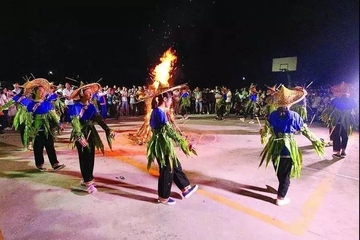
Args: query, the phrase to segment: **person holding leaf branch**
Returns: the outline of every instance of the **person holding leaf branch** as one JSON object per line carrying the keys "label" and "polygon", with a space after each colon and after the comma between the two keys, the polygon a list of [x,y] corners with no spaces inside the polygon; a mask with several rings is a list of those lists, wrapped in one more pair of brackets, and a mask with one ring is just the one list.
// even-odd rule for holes
{"label": "person holding leaf branch", "polygon": [[43,152],[45,147],[52,169],[55,171],[62,169],[66,166],[59,163],[54,145],[55,133],[56,130],[61,131],[63,130],[60,120],[51,103],[45,99],[46,94],[49,93],[51,85],[45,78],[38,78],[26,83],[24,90],[24,96],[31,95],[31,100],[26,107],[26,112],[24,121],[25,127],[23,139],[25,148],[29,146],[29,139],[33,144],[33,148],[35,163],[36,167],[41,171],[47,171],[44,161],[44,156]]}
{"label": "person holding leaf branch", "polygon": [[344,81],[339,84],[335,85],[330,88],[334,96],[331,102],[331,105],[324,110],[321,116],[321,120],[326,123],[330,133],[330,138],[333,142],[333,158],[344,158],[346,155],[346,150],[348,143],[349,138],[352,134],[354,129],[358,123],[356,122],[355,117],[355,109],[358,107],[356,101],[350,97],[350,85],[345,83]]}
{"label": "person holding leaf branch", "polygon": [[71,93],[70,98],[74,100],[74,105],[69,111],[72,127],[72,131],[70,137],[70,141],[73,141],[76,147],[78,152],[81,175],[82,175],[81,186],[86,187],[86,191],[91,194],[97,191],[96,186],[95,188],[93,174],[95,158],[95,147],[104,154],[104,145],[94,124],[94,122],[98,123],[105,131],[107,141],[110,148],[112,151],[112,140],[114,139],[115,135],[114,131],[108,127],[99,113],[95,105],[91,101],[93,94],[99,90],[101,84],[95,83],[89,83],[91,84],[82,85]]}
{"label": "person holding leaf branch", "polygon": [[158,202],[168,205],[173,205],[177,202],[174,199],[170,198],[172,184],[173,180],[175,184],[181,191],[184,198],[188,198],[198,189],[198,185],[191,185],[185,173],[183,172],[181,164],[176,154],[173,143],[174,140],[187,157],[192,153],[198,155],[192,145],[175,130],[170,123],[167,113],[172,103],[172,91],[167,91],[154,96],[152,103],[152,110],[150,120],[150,126],[152,130],[152,136],[148,143],[147,149],[148,171],[155,159],[159,166],[158,193]]}
{"label": "person holding leaf branch", "polygon": [[286,197],[290,184],[290,178],[295,177],[300,177],[302,165],[302,154],[299,149],[295,139],[295,133],[299,132],[311,141],[313,147],[318,155],[321,157],[325,154],[325,146],[311,131],[304,122],[300,115],[294,111],[290,110],[290,106],[300,101],[305,97],[307,93],[305,89],[297,89],[291,90],[282,85],[277,93],[275,93],[275,104],[278,110],[272,111],[268,118],[269,127],[260,129],[260,134],[265,137],[269,134],[270,136],[265,146],[260,155],[261,159],[259,166],[260,167],[265,160],[267,166],[272,160],[279,183],[277,194],[276,205],[281,206],[289,203],[290,199]]}

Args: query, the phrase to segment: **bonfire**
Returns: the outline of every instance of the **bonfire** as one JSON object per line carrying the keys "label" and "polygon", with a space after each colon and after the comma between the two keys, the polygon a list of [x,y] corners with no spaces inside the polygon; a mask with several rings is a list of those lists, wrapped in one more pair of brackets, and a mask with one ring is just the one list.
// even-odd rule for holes
{"label": "bonfire", "polygon": [[[130,138],[137,142],[140,145],[144,144],[151,138],[152,134],[151,128],[149,124],[150,117],[152,111],[151,104],[153,97],[164,91],[169,90],[169,91],[174,90],[183,86],[172,87],[171,89],[169,82],[172,78],[172,74],[175,68],[175,65],[177,58],[174,52],[169,48],[162,56],[160,59],[160,63],[154,68],[150,74],[152,83],[148,88],[149,90],[146,94],[143,100],[141,100],[145,102],[145,114],[144,121],[142,125],[138,131],[134,134],[130,134]],[[181,130],[176,125],[174,121],[174,107],[171,107],[167,113],[169,121],[180,134],[182,134]]]}

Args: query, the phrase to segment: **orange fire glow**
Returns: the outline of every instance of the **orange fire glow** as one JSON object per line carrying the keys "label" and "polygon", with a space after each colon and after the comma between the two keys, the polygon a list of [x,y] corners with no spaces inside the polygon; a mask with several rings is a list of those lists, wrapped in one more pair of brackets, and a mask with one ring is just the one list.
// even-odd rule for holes
{"label": "orange fire glow", "polygon": [[162,90],[161,88],[165,88],[169,87],[169,80],[171,79],[174,68],[177,58],[174,52],[170,48],[164,53],[160,59],[161,63],[157,65],[151,73],[152,81],[153,79],[153,84],[148,87],[149,93],[149,97],[145,99],[146,109],[145,108],[146,113],[142,127],[138,130],[136,134],[138,143],[141,144],[148,141],[152,134],[152,132],[149,123],[150,118],[152,110],[151,102],[153,96],[155,96],[158,92]]}
{"label": "orange fire glow", "polygon": [[156,66],[152,73],[154,83],[153,84],[155,91],[156,92],[160,86],[163,87],[169,87],[169,80],[172,76],[172,72],[174,68],[177,58],[174,52],[170,47],[163,55],[160,59],[161,63]]}

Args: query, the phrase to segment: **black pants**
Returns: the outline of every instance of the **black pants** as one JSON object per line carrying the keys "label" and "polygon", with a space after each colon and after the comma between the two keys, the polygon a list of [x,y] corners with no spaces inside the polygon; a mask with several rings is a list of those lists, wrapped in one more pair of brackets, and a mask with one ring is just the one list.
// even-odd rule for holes
{"label": "black pants", "polygon": [[216,117],[222,118],[224,115],[226,109],[226,105],[225,104],[221,104],[217,110],[216,115],[218,116]]}
{"label": "black pants", "polygon": [[190,185],[190,183],[187,177],[183,171],[180,163],[177,159],[178,166],[175,166],[175,162],[172,171],[171,170],[170,166],[169,159],[167,156],[165,161],[166,165],[167,166],[160,167],[161,166],[159,161],[157,160],[160,169],[159,168],[158,190],[158,196],[165,199],[170,197],[171,192],[172,182],[174,181],[175,185],[181,190]]}
{"label": "black pants", "polygon": [[34,141],[33,149],[35,161],[35,163],[37,167],[41,167],[44,163],[44,156],[43,151],[44,147],[45,147],[48,157],[52,167],[56,166],[59,163],[57,157],[54,145],[54,140],[53,136],[49,133],[48,138],[46,138],[44,131],[38,131],[38,133],[35,138]]}
{"label": "black pants", "polygon": [[245,120],[248,116],[249,115],[250,115],[250,119],[253,119],[254,117],[254,112],[255,108],[256,107],[252,106],[248,108],[247,108],[244,114],[244,118]]}
{"label": "black pants", "polygon": [[348,141],[348,137],[346,129],[340,124],[337,124],[332,132],[332,133],[329,138],[333,140],[333,151],[337,152],[341,150],[342,149],[346,149]]}
{"label": "black pants", "polygon": [[[278,189],[277,193],[278,197],[284,198],[286,195],[288,191],[290,184],[290,177],[292,166],[292,159],[290,158],[280,158],[277,174],[277,177],[279,182]],[[273,163],[276,172],[277,167],[274,162]]]}
{"label": "black pants", "polygon": [[187,112],[187,107],[182,107],[180,111],[180,114],[183,116],[187,115],[188,111]]}
{"label": "black pants", "polygon": [[10,126],[9,125],[8,117],[9,119],[8,114],[8,110],[4,110],[2,111],[4,115],[2,115],[0,119],[1,121],[2,128],[4,129]]}
{"label": "black pants", "polygon": [[19,123],[18,130],[20,134],[22,144],[24,145],[25,141],[24,140],[25,124],[26,123],[21,123],[20,125]]}
{"label": "black pants", "polygon": [[90,135],[89,142],[89,147],[82,147],[80,143],[76,142],[77,151],[78,151],[79,162],[81,174],[85,183],[90,182],[94,179],[93,174],[95,158],[95,146],[93,142],[91,141],[92,137]]}
{"label": "black pants", "polygon": [[332,128],[333,127],[329,127],[329,133],[330,137],[329,135],[330,141],[333,141]]}

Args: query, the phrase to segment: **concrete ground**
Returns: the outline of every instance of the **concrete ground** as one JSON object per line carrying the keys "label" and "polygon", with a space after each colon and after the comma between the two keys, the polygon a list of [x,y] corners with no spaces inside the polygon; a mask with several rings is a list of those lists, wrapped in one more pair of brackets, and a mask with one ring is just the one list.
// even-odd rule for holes
{"label": "concrete ground", "polygon": [[[142,239],[232,239],[284,239],[305,239],[309,240],[340,239],[359,239],[359,135],[355,132],[350,139],[346,158],[339,160],[332,158],[332,147],[327,148],[325,157],[321,160],[310,147],[310,143],[303,135],[296,136],[303,153],[304,162],[301,178],[292,180],[288,195],[291,199],[291,204],[279,207],[275,205],[276,191],[278,183],[272,166],[258,168],[262,147],[258,133],[260,125],[240,122],[238,117],[231,116],[222,121],[215,120],[213,115],[197,115],[185,120],[176,120],[178,125],[185,133],[196,148],[198,156],[187,158],[179,151],[179,156],[184,169],[192,183],[200,184],[199,190],[188,199],[182,199],[179,189],[173,184],[172,195],[178,202],[174,207],[156,203],[157,195],[157,168],[156,164],[148,173],[146,169],[146,145],[139,146],[129,139],[129,134],[136,132],[143,122],[143,117],[123,117],[119,121],[109,120],[108,124],[118,132],[112,153],[106,145],[105,155],[97,152],[94,172],[99,191],[91,195],[79,190],[80,176],[77,153],[67,141],[70,131],[69,125],[56,142],[57,154],[60,162],[66,164],[66,168],[56,172],[40,172],[34,167],[33,152],[22,150],[19,133],[10,131],[0,136],[0,237],[7,240],[56,239],[96,240],[123,239],[133,240]],[[310,127],[318,137],[328,138],[328,132],[326,128],[314,125]]]}

